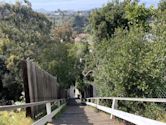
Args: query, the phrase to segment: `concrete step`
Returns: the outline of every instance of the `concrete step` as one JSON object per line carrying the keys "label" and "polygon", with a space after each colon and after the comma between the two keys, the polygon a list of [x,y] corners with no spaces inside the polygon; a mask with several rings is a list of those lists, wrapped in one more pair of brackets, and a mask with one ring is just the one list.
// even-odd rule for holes
{"label": "concrete step", "polygon": [[53,124],[56,125],[113,125],[111,119],[110,120],[110,115],[108,115],[102,112],[99,112],[95,109],[88,106],[68,106],[65,112],[61,114],[62,115],[58,118],[54,120]]}

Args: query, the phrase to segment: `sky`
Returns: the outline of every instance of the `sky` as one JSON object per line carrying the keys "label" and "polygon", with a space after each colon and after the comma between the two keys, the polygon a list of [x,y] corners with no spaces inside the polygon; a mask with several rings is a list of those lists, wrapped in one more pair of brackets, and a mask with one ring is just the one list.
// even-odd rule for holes
{"label": "sky", "polygon": [[[33,9],[35,10],[44,9],[48,11],[51,11],[59,9],[64,10],[89,10],[94,8],[98,8],[101,7],[109,1],[111,0],[29,0],[32,4]],[[150,5],[154,5],[156,7],[159,1],[160,0],[140,0],[141,3],[146,3],[146,6],[149,7]],[[12,3],[16,1],[17,0],[0,0],[0,1],[11,2],[12,2]],[[21,1],[23,0],[19,0]]]}

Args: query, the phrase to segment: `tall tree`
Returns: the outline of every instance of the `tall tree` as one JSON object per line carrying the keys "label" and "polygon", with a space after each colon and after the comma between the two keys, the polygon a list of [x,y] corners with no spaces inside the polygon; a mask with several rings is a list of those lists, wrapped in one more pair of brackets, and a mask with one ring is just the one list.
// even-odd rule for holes
{"label": "tall tree", "polygon": [[144,4],[142,4],[140,5],[137,0],[132,1],[128,0],[124,1],[117,0],[107,4],[107,5],[100,9],[95,10],[91,15],[89,20],[90,20],[89,28],[91,29],[92,34],[94,34],[96,38],[96,41],[100,41],[103,39],[109,39],[114,33],[116,29],[116,28],[121,27],[121,28],[129,30],[129,26],[135,24],[144,25],[144,26],[147,31],[148,25],[148,18],[149,20],[152,15],[153,11],[153,8],[146,8]]}
{"label": "tall tree", "polygon": [[158,6],[158,10],[159,9],[163,11],[165,11],[166,9],[166,0],[160,0],[160,2]]}
{"label": "tall tree", "polygon": [[[28,1],[26,1],[26,4],[22,4],[18,2],[17,2],[13,5],[11,5],[6,3],[2,3],[0,7],[0,19],[1,17],[0,24],[0,56],[4,58],[4,66],[9,72],[6,74],[5,72],[1,77],[3,84],[6,88],[7,89],[3,89],[8,93],[8,97],[4,98],[6,99],[15,100],[13,101],[18,100],[20,95],[23,90],[22,86],[22,82],[20,68],[21,70],[20,64],[20,60],[28,58],[28,57],[32,59],[39,60],[38,55],[40,55],[41,51],[44,47],[49,41],[50,39],[50,35],[49,37],[51,26],[51,22],[43,15],[33,11]],[[18,87],[18,94],[16,91],[13,87]],[[15,90],[15,94],[13,94],[14,92]],[[2,63],[1,66],[3,65]]]}

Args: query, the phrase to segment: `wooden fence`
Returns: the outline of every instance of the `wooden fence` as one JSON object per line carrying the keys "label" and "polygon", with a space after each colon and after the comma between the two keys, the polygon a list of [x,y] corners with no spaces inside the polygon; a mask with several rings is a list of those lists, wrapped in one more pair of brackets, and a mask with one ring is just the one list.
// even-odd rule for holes
{"label": "wooden fence", "polygon": [[[37,102],[42,101],[51,100],[59,98],[63,98],[65,97],[60,97],[59,94],[60,92],[58,91],[59,85],[57,82],[57,81],[56,77],[54,77],[45,71],[40,68],[33,62],[29,60],[25,60],[27,61],[23,61],[23,73],[24,87],[26,102],[27,103]],[[42,105],[40,106],[30,107],[26,109],[26,113],[28,117],[29,116],[35,119],[41,112],[41,110],[45,109],[44,107],[46,106]]]}

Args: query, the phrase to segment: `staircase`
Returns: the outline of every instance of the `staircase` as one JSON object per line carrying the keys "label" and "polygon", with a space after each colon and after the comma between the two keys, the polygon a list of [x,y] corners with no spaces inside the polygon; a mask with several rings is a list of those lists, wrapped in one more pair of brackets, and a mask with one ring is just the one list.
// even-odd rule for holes
{"label": "staircase", "polygon": [[96,109],[81,103],[80,99],[68,99],[68,101],[67,105],[68,105],[66,109],[58,118],[54,119],[52,124],[50,125],[118,125],[120,124],[115,124],[111,121],[110,116],[102,112],[97,111]]}
{"label": "staircase", "polygon": [[70,98],[69,100],[68,98],[67,105],[70,106],[79,106],[83,105],[81,102],[81,100],[76,98]]}

